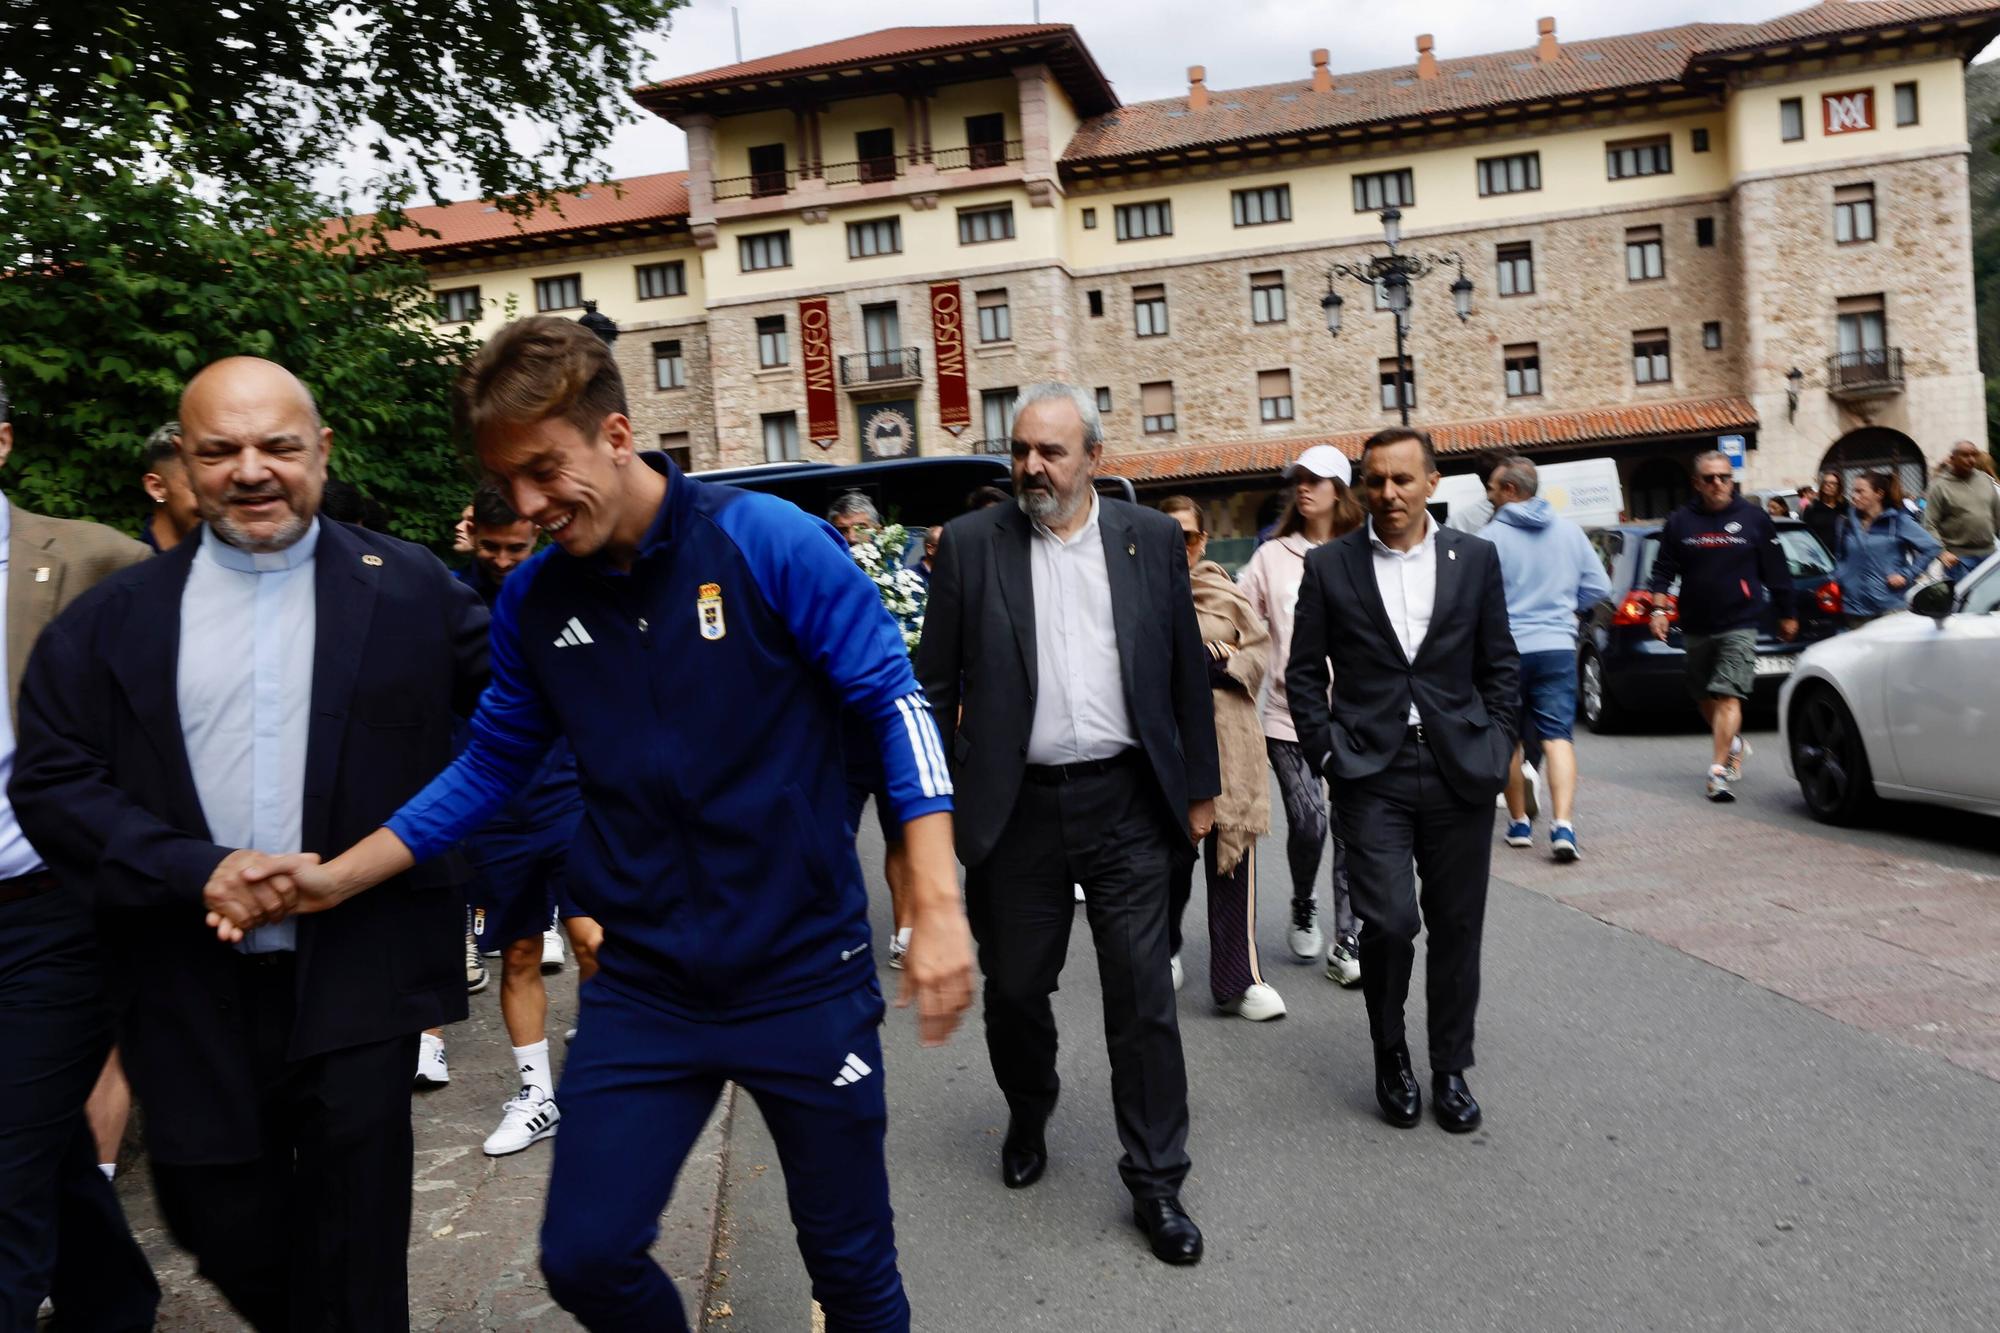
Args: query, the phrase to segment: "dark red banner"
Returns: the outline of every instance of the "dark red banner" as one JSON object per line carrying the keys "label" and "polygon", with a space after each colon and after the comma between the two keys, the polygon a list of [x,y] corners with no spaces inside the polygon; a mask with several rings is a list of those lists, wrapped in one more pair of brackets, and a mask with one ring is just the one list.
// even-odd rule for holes
{"label": "dark red banner", "polygon": [[824,298],[802,299],[799,304],[800,339],[807,408],[807,437],[821,448],[829,448],[840,436],[839,406],[835,386],[835,363],[830,328],[829,301]]}
{"label": "dark red banner", "polygon": [[940,418],[942,427],[956,437],[971,425],[960,289],[956,281],[932,283],[930,293]]}

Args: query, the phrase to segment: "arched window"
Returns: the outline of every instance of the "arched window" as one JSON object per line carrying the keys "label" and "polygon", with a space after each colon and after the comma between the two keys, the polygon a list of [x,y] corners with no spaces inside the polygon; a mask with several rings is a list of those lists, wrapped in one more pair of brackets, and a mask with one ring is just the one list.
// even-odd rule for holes
{"label": "arched window", "polygon": [[1836,443],[1823,457],[1813,480],[1827,471],[1838,471],[1846,484],[1866,471],[1889,470],[1895,472],[1906,495],[1923,496],[1928,484],[1928,469],[1922,453],[1909,437],[1890,428],[1867,427],[1851,432]]}
{"label": "arched window", "polygon": [[1664,518],[1676,508],[1686,504],[1692,495],[1687,468],[1680,460],[1668,457],[1654,457],[1640,464],[1633,470],[1627,492],[1627,509],[1634,520]]}

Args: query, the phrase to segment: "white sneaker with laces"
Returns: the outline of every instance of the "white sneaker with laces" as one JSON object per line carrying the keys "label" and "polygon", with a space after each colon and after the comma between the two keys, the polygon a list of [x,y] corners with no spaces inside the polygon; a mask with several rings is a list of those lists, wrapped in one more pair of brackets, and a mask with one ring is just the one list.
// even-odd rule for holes
{"label": "white sneaker with laces", "polygon": [[1361,968],[1358,956],[1358,939],[1352,935],[1338,936],[1327,954],[1326,971],[1328,978],[1344,988],[1351,988],[1360,982]]}
{"label": "white sneaker with laces", "polygon": [[894,933],[890,942],[889,965],[892,970],[903,970],[905,957],[908,951],[912,928],[904,927]]}
{"label": "white sneaker with laces", "polygon": [[1733,783],[1742,780],[1743,760],[1754,754],[1751,748],[1740,735],[1733,738],[1725,768],[1725,774],[1728,780]]}
{"label": "white sneaker with laces", "polygon": [[1252,1021],[1265,1021],[1283,1018],[1287,1012],[1285,1004],[1277,991],[1268,984],[1256,983],[1249,987],[1241,996],[1217,1006],[1220,1012]]}
{"label": "white sneaker with laces", "polygon": [[429,1089],[447,1085],[450,1080],[444,1044],[440,1037],[427,1032],[420,1035],[420,1044],[414,1083],[417,1089]]}
{"label": "white sneaker with laces", "polygon": [[540,968],[543,974],[552,974],[560,971],[564,965],[565,958],[561,931],[556,926],[552,926],[543,933],[542,954]]}
{"label": "white sneaker with laces", "polygon": [[536,1088],[524,1086],[516,1096],[504,1104],[503,1117],[499,1125],[483,1144],[484,1155],[495,1157],[513,1154],[555,1134],[560,1117],[556,1102]]}
{"label": "white sneaker with laces", "polygon": [[1324,946],[1324,937],[1318,922],[1318,909],[1316,898],[1294,898],[1292,902],[1292,920],[1287,932],[1287,943],[1295,958],[1308,961],[1316,959]]}

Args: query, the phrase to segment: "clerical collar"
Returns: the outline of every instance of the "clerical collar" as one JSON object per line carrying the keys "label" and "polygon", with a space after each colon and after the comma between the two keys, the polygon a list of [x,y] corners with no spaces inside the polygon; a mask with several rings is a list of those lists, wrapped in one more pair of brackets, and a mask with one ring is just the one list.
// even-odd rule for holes
{"label": "clerical collar", "polygon": [[289,547],[278,551],[257,553],[247,552],[229,544],[208,528],[203,529],[201,553],[225,568],[241,572],[263,573],[290,570],[305,564],[313,558],[320,532],[320,524],[315,516],[303,535]]}

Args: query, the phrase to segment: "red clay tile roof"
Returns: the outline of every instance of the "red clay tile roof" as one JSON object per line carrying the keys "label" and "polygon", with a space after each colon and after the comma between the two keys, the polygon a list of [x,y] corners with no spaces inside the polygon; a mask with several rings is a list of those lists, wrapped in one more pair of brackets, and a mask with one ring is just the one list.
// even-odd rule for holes
{"label": "red clay tile roof", "polygon": [[1437,78],[1419,79],[1415,63],[1358,73],[1334,74],[1332,92],[1314,93],[1310,79],[1232,90],[1209,89],[1210,106],[1193,112],[1186,96],[1129,105],[1086,121],[1061,157],[1065,164],[1110,159],[1280,135],[1378,124],[1410,118],[1482,110],[1551,99],[1683,84],[1704,79],[1710,58],[1721,53],[1926,21],[1965,19],[2000,25],[2000,7],[1991,0],[1829,0],[1761,24],[1693,24],[1607,38],[1561,42],[1557,60],[1541,62],[1533,48],[1439,60]]}
{"label": "red clay tile roof", "polygon": [[780,77],[871,62],[880,62],[980,45],[1073,33],[1069,24],[909,26],[884,29],[641,86],[635,93],[693,90],[762,78]]}
{"label": "red clay tile roof", "polygon": [[[1611,445],[1648,438],[1679,437],[1755,428],[1759,421],[1747,398],[1726,397],[1450,423],[1427,427],[1439,454],[1465,454],[1488,448],[1536,449],[1549,447]],[[1100,470],[1139,482],[1190,479],[1278,472],[1310,445],[1333,444],[1351,457],[1359,457],[1363,442],[1374,432],[1357,430],[1329,435],[1108,453]]]}
{"label": "red clay tile roof", "polygon": [[440,234],[431,237],[407,228],[390,234],[389,246],[398,252],[414,254],[506,242],[515,238],[564,235],[594,228],[621,227],[686,218],[689,211],[686,171],[678,171],[627,178],[558,195],[560,211],[546,206],[519,220],[481,199],[408,209],[408,217],[420,226]]}

